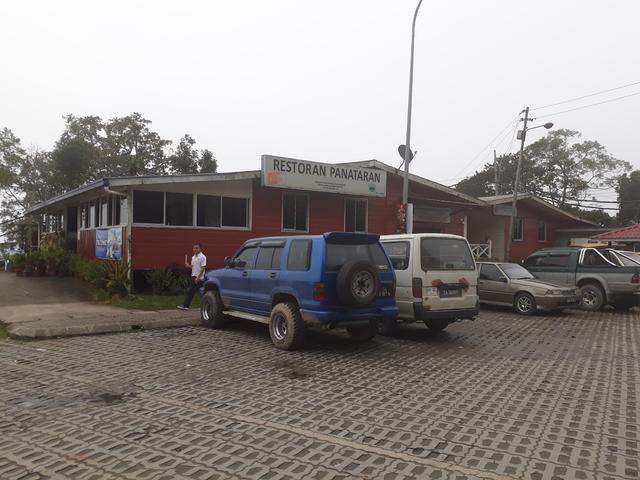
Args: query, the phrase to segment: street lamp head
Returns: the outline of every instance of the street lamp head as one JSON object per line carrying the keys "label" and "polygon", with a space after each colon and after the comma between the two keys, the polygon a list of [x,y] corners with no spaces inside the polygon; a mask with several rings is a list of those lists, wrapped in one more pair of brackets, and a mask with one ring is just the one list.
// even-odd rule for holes
{"label": "street lamp head", "polygon": [[555,125],[551,122],[548,122],[544,124],[544,128],[546,129],[549,129],[553,127]]}

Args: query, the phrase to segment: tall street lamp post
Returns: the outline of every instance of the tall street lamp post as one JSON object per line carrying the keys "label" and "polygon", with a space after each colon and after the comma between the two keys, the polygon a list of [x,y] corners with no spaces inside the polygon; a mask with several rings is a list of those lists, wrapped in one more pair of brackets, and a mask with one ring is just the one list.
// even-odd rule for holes
{"label": "tall street lamp post", "polygon": [[422,0],[419,0],[413,16],[410,59],[409,81],[408,104],[407,117],[406,140],[404,151],[404,165],[403,188],[403,194],[402,201],[405,208],[405,233],[412,233],[412,216],[409,211],[408,198],[409,172],[409,164],[411,160],[412,154],[410,143],[411,131],[412,103],[413,77],[414,57],[416,19]]}
{"label": "tall street lamp post", "polygon": [[524,113],[523,125],[523,129],[518,132],[518,137],[521,141],[520,150],[516,170],[510,219],[509,234],[507,241],[506,257],[506,261],[511,261],[511,248],[514,235],[515,221],[517,213],[517,202],[519,183],[523,160],[526,135],[527,131],[543,127],[546,129],[552,128],[554,124],[550,122],[533,127],[528,127],[528,123],[531,119],[529,117],[529,107],[526,107],[520,114]]}

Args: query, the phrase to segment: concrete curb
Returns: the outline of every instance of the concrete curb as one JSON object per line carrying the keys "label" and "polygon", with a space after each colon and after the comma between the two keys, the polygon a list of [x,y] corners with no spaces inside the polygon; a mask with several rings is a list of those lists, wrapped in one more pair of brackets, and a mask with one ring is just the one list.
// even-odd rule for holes
{"label": "concrete curb", "polygon": [[110,319],[75,319],[71,322],[51,321],[42,320],[31,322],[23,322],[11,324],[7,327],[8,336],[13,339],[22,340],[30,340],[51,338],[126,332],[141,330],[163,328],[171,328],[191,326],[197,326],[201,324],[199,316],[195,315],[187,317],[183,316],[171,316],[167,318],[156,318],[151,314],[159,312],[150,312],[149,318],[143,318],[147,315],[131,315]]}

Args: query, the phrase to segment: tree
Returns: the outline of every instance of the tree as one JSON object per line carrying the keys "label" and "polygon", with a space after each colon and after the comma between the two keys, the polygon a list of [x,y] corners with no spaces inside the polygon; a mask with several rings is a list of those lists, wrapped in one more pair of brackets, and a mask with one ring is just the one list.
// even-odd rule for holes
{"label": "tree", "polygon": [[216,173],[218,165],[217,160],[211,151],[206,149],[201,152],[201,155],[198,164],[200,173]]}
{"label": "tree", "polygon": [[636,170],[626,175],[620,177],[617,188],[619,207],[618,220],[621,225],[627,225],[631,223],[640,223],[640,170]]}
{"label": "tree", "polygon": [[[561,129],[549,132],[546,136],[530,145],[525,150],[520,181],[519,191],[534,194],[561,208],[578,206],[588,198],[590,191],[607,188],[617,184],[620,177],[631,168],[629,163],[612,157],[601,144],[595,141],[576,142],[580,137],[580,132]],[[496,192],[493,164],[486,164],[484,169],[461,181],[456,188],[464,192]],[[498,158],[500,170],[499,189],[502,194],[513,193],[518,154],[509,154]]]}
{"label": "tree", "polygon": [[194,148],[195,140],[190,135],[185,134],[180,140],[175,152],[169,157],[168,162],[171,173],[186,174],[198,173],[198,156],[199,152]]}
{"label": "tree", "polygon": [[100,153],[99,148],[93,145],[81,137],[78,137],[58,142],[51,155],[51,162],[52,180],[56,189],[62,192],[70,190],[77,187],[90,180],[94,179],[95,168],[99,160]]}

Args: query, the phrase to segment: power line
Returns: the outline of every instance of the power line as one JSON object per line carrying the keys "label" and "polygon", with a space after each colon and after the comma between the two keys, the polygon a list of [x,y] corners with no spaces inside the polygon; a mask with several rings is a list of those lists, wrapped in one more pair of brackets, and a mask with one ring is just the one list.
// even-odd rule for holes
{"label": "power line", "polygon": [[[468,171],[470,166],[474,165],[473,169],[478,163],[474,163],[476,159],[490,147],[493,146],[497,147],[497,146],[501,145],[511,132],[509,129],[513,123],[514,119],[512,119],[492,140],[469,161],[458,173],[453,176],[443,180],[443,183],[459,178],[460,178],[461,174]],[[520,120],[519,118],[520,114],[515,117],[516,122],[513,130],[517,129],[517,126]],[[494,145],[494,143],[506,130],[506,134],[501,138],[499,142]],[[488,154],[481,158],[483,162]]]}
{"label": "power line", "polygon": [[543,115],[535,117],[538,119],[558,115],[583,109],[604,104],[623,99],[635,96],[640,94],[640,92],[636,92],[634,93],[617,97],[603,101],[581,106],[566,110]]}
{"label": "power line", "polygon": [[538,110],[550,107],[564,104],[573,102],[579,100],[618,90],[632,86],[640,84],[640,81],[627,84],[613,88],[608,89],[577,97],[554,103],[532,108],[532,110]]}

